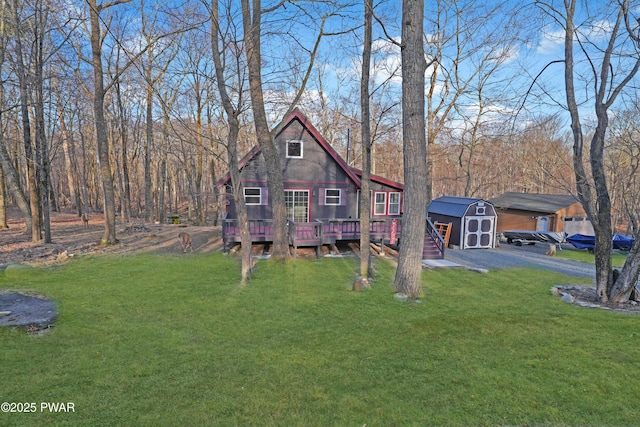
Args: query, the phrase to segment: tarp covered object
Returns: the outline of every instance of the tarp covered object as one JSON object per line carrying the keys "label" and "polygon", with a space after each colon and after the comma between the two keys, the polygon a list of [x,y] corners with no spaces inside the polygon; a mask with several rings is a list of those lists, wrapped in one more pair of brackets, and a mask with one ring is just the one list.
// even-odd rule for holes
{"label": "tarp covered object", "polygon": [[[590,236],[579,234],[575,234],[566,238],[567,242],[568,242],[578,249],[593,249],[595,246],[595,236]],[[630,237],[618,234],[614,234],[612,238],[613,249],[629,250],[633,244],[635,239]]]}

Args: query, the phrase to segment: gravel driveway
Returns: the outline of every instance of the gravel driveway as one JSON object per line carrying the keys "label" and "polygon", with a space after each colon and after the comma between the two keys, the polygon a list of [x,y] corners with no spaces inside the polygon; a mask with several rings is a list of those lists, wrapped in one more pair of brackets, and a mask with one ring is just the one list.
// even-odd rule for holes
{"label": "gravel driveway", "polygon": [[572,276],[583,277],[595,277],[595,266],[586,263],[545,255],[549,244],[540,244],[520,246],[503,243],[500,248],[490,249],[472,249],[468,250],[450,249],[445,250],[445,260],[456,263],[468,268],[495,269],[523,267],[533,267],[546,269]]}

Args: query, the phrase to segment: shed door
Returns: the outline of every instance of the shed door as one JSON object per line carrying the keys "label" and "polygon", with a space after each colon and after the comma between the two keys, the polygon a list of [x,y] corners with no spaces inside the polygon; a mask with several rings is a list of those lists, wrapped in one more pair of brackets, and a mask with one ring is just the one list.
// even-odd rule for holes
{"label": "shed door", "polygon": [[495,217],[474,216],[465,217],[464,249],[483,248],[493,248],[494,230]]}

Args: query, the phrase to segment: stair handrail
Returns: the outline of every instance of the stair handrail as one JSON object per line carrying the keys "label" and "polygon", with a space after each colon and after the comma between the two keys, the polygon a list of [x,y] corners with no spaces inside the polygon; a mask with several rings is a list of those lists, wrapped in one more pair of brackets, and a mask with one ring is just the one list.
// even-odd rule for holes
{"label": "stair handrail", "polygon": [[444,256],[445,248],[445,243],[444,239],[441,235],[436,229],[432,221],[428,218],[426,219],[427,225],[426,231],[433,240],[440,251],[442,256]]}

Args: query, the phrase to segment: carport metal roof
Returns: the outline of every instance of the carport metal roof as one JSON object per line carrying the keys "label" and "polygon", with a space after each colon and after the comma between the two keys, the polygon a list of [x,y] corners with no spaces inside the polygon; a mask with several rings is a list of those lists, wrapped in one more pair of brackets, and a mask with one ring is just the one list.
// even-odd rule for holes
{"label": "carport metal roof", "polygon": [[496,209],[510,209],[546,213],[553,213],[579,202],[573,195],[567,194],[551,194],[527,193],[507,192],[491,200]]}

